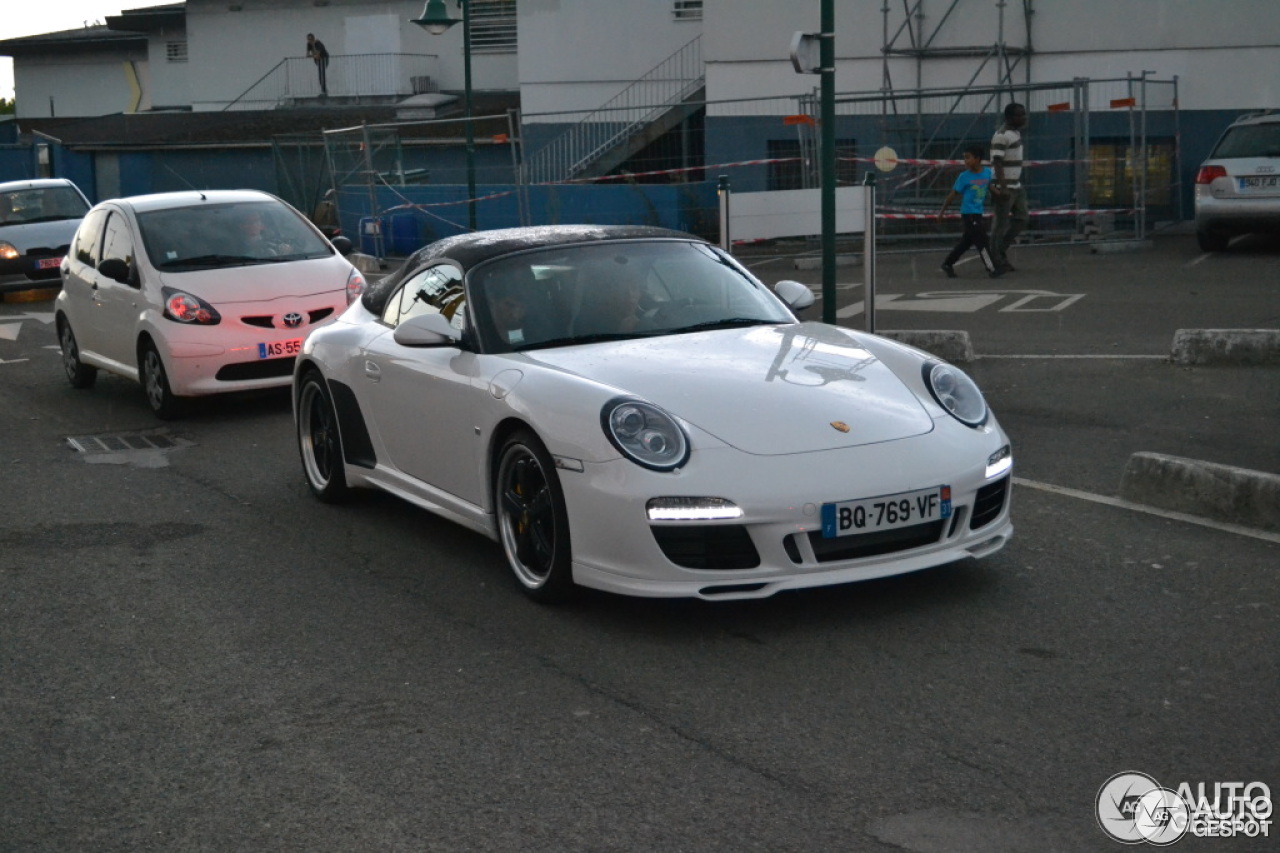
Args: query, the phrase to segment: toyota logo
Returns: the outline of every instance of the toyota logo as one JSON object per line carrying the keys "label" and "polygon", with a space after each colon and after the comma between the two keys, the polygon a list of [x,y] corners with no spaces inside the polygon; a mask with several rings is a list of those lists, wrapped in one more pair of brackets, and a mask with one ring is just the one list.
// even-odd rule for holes
{"label": "toyota logo", "polygon": [[301,325],[303,321],[303,317],[300,313],[292,312],[283,316],[282,320],[286,328],[295,328]]}

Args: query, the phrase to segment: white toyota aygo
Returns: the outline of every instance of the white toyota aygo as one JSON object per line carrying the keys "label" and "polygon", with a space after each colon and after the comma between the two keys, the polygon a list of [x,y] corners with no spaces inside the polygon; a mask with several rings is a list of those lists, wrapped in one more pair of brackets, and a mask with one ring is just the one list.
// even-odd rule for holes
{"label": "white toyota aygo", "polygon": [[[141,382],[154,414],[164,419],[180,415],[186,398],[289,385],[302,341],[311,330],[335,320],[364,290],[365,278],[320,231],[285,201],[256,190],[178,192],[130,197],[99,203],[86,215],[61,266],[62,290],[56,301],[56,321],[65,372],[74,388],[91,388],[100,368]],[[348,249],[349,241],[337,237],[338,245]]]}

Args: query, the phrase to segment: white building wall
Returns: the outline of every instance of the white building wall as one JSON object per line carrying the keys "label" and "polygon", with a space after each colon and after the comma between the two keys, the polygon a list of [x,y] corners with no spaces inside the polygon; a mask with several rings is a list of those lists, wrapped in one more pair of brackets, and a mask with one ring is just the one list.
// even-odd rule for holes
{"label": "white building wall", "polygon": [[[1013,80],[1036,82],[1057,82],[1079,77],[1099,79],[1151,71],[1159,79],[1179,78],[1181,109],[1261,109],[1280,105],[1280,21],[1275,0],[1041,0],[1035,3],[1029,35],[1019,0],[994,0],[962,0],[944,21],[951,0],[924,0],[924,32],[935,33],[932,48],[993,47],[1001,39],[1008,48],[1032,48],[1031,62],[1020,59]],[[704,0],[704,58],[707,63],[708,101],[811,93],[818,85],[818,76],[796,74],[790,66],[789,49],[793,32],[819,30],[819,4],[785,4],[762,0]],[[885,18],[880,4],[861,0],[835,0],[837,70],[836,87],[839,92],[874,92],[884,85]],[[996,83],[996,64],[977,57],[916,59],[893,57],[890,67],[890,84],[894,89],[937,88]],[[902,22],[901,6],[890,4],[889,39]],[[897,48],[909,44],[900,37]]]}
{"label": "white building wall", "polygon": [[522,110],[529,123],[562,122],[570,119],[556,113],[589,111],[602,105],[702,32],[702,21],[675,19],[672,0],[632,0],[606,3],[601,0],[519,0],[519,74]]}
{"label": "white building wall", "polygon": [[[413,54],[440,57],[435,64],[440,89],[457,90],[463,89],[462,26],[458,24],[442,35],[432,35],[408,21],[421,15],[424,4],[419,0],[333,0],[322,6],[290,0],[187,0],[186,13],[189,58],[188,87],[191,102],[196,109],[220,109],[229,101],[242,94],[285,59],[305,57],[306,35],[313,32],[325,45],[331,57],[329,72],[332,81],[341,57],[365,54]],[[517,89],[515,54],[474,54],[472,64],[473,90]],[[461,17],[455,5],[449,3],[450,14]],[[314,75],[314,68],[307,64],[305,74]]]}
{"label": "white building wall", "polygon": [[148,63],[145,51],[137,50],[33,58],[24,57],[14,63],[17,117],[76,117],[128,112],[137,97],[129,78]]}
{"label": "white building wall", "polygon": [[145,74],[144,91],[144,109],[185,106],[190,105],[189,62],[172,61],[168,54],[168,47],[171,43],[184,42],[188,39],[184,28],[150,34],[148,41],[148,67]]}

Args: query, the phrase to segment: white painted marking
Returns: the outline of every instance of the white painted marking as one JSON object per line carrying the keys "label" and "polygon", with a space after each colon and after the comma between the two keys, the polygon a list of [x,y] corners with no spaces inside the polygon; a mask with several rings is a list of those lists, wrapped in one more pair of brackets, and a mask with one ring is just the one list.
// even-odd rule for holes
{"label": "white painted marking", "polygon": [[53,323],[55,319],[55,314],[50,312],[40,312],[36,313],[24,312],[21,316],[43,323],[47,325]]}
{"label": "white painted marking", "polygon": [[21,326],[21,322],[9,323],[0,324],[0,339],[13,341],[17,339]]}
{"label": "white painted marking", "polygon": [[1072,355],[1017,354],[1013,355],[979,355],[975,357],[982,360],[990,359],[1021,360],[1019,359],[1037,360],[1122,360],[1126,359],[1137,360],[1169,360],[1169,355],[1150,355],[1134,354],[1124,355],[1120,354]]}
{"label": "white painted marking", "polygon": [[877,310],[893,310],[958,313],[974,313],[999,302],[1003,297],[1002,293],[982,292],[962,292],[958,295],[954,292],[930,292],[916,294],[914,298],[904,298],[897,294],[876,294]]}
{"label": "white painted marking", "polygon": [[1013,481],[1015,485],[1119,508],[1143,513],[1167,519],[1196,525],[1216,530],[1280,544],[1280,534],[1270,532],[1238,525],[1219,522],[1193,515],[1161,509],[1120,499],[1015,477]]}
{"label": "white painted marking", "polygon": [[[1085,294],[1060,294],[1047,291],[1023,291],[1026,295],[1012,304],[1001,308],[1000,312],[1054,312],[1061,311],[1083,298]],[[1034,300],[1049,300],[1054,302],[1048,307],[1024,307]]]}
{"label": "white painted marking", "polygon": [[1190,268],[1204,262],[1213,256],[1208,253],[1201,255],[1192,261],[1188,262],[1184,267]]}

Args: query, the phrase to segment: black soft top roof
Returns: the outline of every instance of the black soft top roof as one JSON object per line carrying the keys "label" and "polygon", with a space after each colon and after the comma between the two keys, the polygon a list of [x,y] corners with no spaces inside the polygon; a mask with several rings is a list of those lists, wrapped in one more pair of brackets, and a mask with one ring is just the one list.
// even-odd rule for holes
{"label": "black soft top roof", "polygon": [[381,314],[389,297],[404,279],[431,262],[447,260],[457,263],[464,273],[488,260],[523,250],[599,241],[645,239],[672,239],[704,241],[700,238],[683,232],[650,226],[586,225],[551,225],[482,231],[443,238],[416,251],[395,271],[366,291],[362,299],[366,308],[376,314]]}

